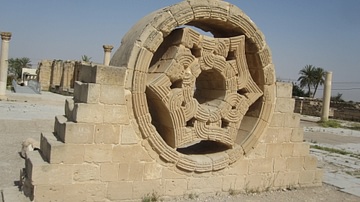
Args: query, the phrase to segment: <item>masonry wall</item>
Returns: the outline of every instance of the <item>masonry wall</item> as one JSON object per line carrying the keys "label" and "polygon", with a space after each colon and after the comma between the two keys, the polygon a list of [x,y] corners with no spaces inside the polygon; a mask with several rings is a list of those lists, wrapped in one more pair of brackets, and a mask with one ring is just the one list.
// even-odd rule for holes
{"label": "masonry wall", "polygon": [[276,83],[276,102],[275,111],[271,122],[266,131],[252,150],[234,163],[224,169],[201,173],[185,171],[177,168],[174,164],[168,163],[159,157],[152,145],[142,137],[136,121],[131,115],[132,104],[130,92],[124,89],[126,70],[122,68],[101,66],[83,66],[75,86],[74,98],[66,100],[65,109],[65,116],[56,116],[55,121],[54,133],[41,135],[41,147],[42,155],[32,152],[26,162],[26,172],[28,176],[25,189],[37,201],[50,201],[54,200],[75,201],[119,201],[139,199],[147,195],[155,192],[160,196],[172,197],[194,194],[236,191],[245,192],[270,190],[291,187],[320,186],[322,181],[322,171],[316,168],[317,164],[316,157],[309,155],[309,145],[303,141],[302,129],[299,129],[299,115],[293,113],[294,101],[291,97],[291,85],[283,83]]}

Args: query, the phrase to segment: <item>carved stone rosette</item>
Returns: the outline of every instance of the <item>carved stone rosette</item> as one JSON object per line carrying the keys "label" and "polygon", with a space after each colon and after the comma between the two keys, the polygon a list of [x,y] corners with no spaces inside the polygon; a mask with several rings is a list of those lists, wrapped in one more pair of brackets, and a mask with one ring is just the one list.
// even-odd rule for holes
{"label": "carved stone rosette", "polygon": [[[123,39],[121,46],[114,55],[110,63],[111,66],[127,67],[127,83],[125,87],[131,92],[133,113],[143,137],[143,141],[148,141],[152,147],[159,155],[163,161],[174,164],[179,168],[189,171],[204,172],[223,169],[251,151],[266,128],[273,113],[275,100],[275,73],[270,52],[262,34],[255,25],[239,8],[224,1],[201,1],[189,0],[157,11],[145,17],[132,28]],[[197,31],[196,27],[204,31]]]}

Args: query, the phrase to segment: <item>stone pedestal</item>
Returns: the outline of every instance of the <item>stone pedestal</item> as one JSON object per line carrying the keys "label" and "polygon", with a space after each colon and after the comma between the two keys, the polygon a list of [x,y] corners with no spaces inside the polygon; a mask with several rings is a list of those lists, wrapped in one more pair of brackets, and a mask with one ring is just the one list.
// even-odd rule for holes
{"label": "stone pedestal", "polygon": [[1,32],[1,37],[2,41],[1,46],[0,65],[0,96],[5,95],[7,84],[8,66],[8,56],[9,46],[9,42],[11,38],[11,32]]}

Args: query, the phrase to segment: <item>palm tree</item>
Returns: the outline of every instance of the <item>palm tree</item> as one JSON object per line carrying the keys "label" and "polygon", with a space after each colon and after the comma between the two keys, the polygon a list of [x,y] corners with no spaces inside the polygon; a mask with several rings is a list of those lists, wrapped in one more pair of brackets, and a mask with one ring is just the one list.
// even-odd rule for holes
{"label": "palm tree", "polygon": [[307,95],[310,97],[311,95],[311,87],[313,83],[313,81],[312,77],[315,67],[312,65],[306,65],[304,68],[299,71],[300,76],[297,81],[301,82],[299,84],[301,88],[307,87],[308,89]]}
{"label": "palm tree", "polygon": [[83,62],[91,63],[90,62],[92,61],[90,61],[92,57],[88,57],[87,55],[82,55],[81,57]]}
{"label": "palm tree", "polygon": [[[298,79],[301,88],[306,87],[308,88],[308,93],[309,97],[314,97],[319,86],[323,84],[325,80],[324,78],[326,73],[321,67],[316,67],[312,65],[307,65],[302,69],[299,71],[300,76]],[[312,88],[314,88],[314,92],[312,94],[311,89]]]}
{"label": "palm tree", "polygon": [[317,89],[319,85],[323,85],[325,81],[325,77],[326,73],[321,67],[318,67],[314,69],[313,82],[314,90],[313,97],[315,96]]}
{"label": "palm tree", "polygon": [[22,68],[31,68],[31,61],[30,59],[26,57],[21,57],[23,58],[10,58],[8,61],[9,67],[8,71],[14,74],[16,78],[20,78],[22,74]]}

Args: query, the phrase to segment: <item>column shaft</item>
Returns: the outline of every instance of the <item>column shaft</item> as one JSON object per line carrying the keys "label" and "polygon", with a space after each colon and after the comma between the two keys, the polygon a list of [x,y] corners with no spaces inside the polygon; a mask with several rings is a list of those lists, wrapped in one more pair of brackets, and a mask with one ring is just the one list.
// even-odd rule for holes
{"label": "column shaft", "polygon": [[323,100],[322,113],[321,117],[321,121],[328,121],[330,105],[331,95],[332,76],[332,72],[326,72],[325,83],[324,82]]}
{"label": "column shaft", "polygon": [[3,95],[5,95],[7,83],[8,62],[8,58],[9,42],[11,38],[11,33],[9,32],[1,32],[1,37],[2,41],[1,46],[0,65],[0,96]]}

